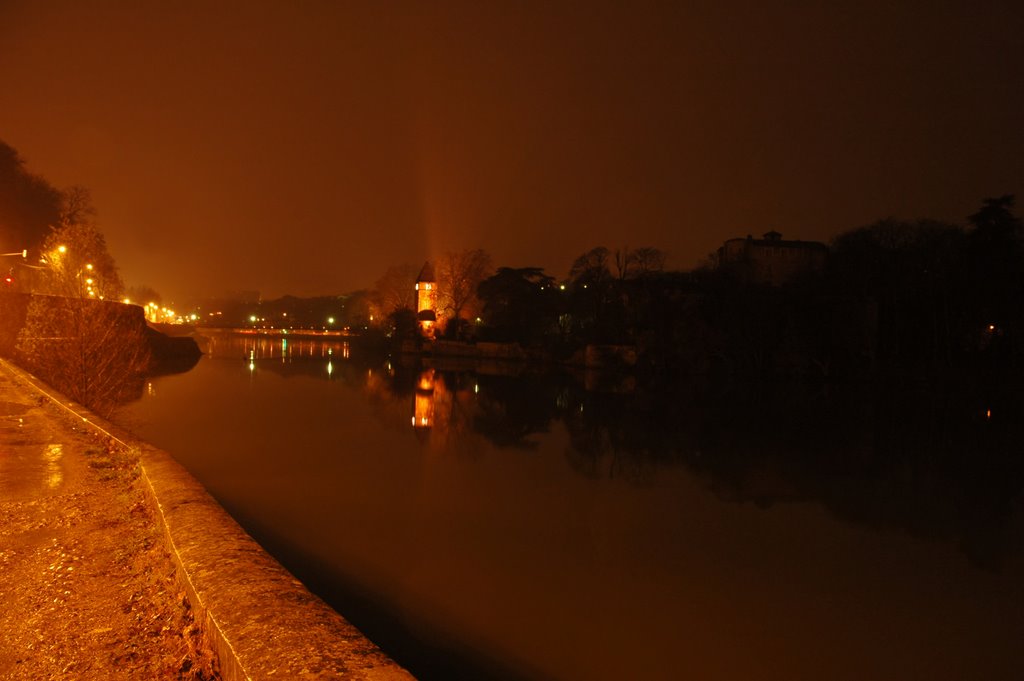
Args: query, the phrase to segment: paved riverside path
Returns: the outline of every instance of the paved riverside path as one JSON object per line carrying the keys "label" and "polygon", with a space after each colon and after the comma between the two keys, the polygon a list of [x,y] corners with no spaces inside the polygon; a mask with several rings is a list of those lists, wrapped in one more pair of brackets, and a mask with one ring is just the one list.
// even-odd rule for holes
{"label": "paved riverside path", "polygon": [[0,654],[0,679],[223,679],[227,681],[282,679],[409,681],[414,678],[345,619],[310,592],[257,544],[184,468],[167,455],[69,401],[0,358]]}
{"label": "paved riverside path", "polygon": [[219,679],[216,661],[175,578],[175,568],[143,492],[136,459],[94,437],[15,377],[12,369],[0,359],[0,633],[0,679]]}

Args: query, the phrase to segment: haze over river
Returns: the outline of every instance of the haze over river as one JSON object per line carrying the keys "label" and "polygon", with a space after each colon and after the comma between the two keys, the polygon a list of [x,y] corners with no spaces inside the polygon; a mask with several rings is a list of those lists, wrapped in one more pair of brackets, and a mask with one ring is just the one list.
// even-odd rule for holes
{"label": "haze over river", "polygon": [[637,386],[632,379],[496,366],[421,364],[412,358],[363,359],[341,339],[263,338],[214,334],[210,352],[186,373],[155,378],[118,419],[138,436],[170,452],[281,562],[417,676],[424,678],[622,679],[1018,679],[1024,662],[1024,469],[1019,400],[979,392],[950,396],[802,385],[740,386],[706,381],[656,390]]}

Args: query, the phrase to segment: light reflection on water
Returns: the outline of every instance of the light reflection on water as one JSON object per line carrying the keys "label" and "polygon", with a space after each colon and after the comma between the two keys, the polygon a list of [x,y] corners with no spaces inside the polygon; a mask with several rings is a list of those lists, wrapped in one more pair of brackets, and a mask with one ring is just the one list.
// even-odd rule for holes
{"label": "light reflection on water", "polygon": [[[799,390],[731,393],[683,389],[670,394],[635,391],[631,382],[598,376],[520,374],[518,367],[416,366],[396,359],[360,364],[346,341],[215,337],[210,353],[190,373],[154,379],[156,387],[123,415],[139,434],[176,455],[270,551],[401,661],[426,678],[698,679],[804,679],[1005,678],[1015,673],[1024,625],[1020,468],[999,449],[1015,432],[995,432],[990,419],[907,428],[920,404],[887,409],[859,396],[805,395]],[[966,465],[950,452],[951,445],[981,437],[991,438],[983,466]]]}

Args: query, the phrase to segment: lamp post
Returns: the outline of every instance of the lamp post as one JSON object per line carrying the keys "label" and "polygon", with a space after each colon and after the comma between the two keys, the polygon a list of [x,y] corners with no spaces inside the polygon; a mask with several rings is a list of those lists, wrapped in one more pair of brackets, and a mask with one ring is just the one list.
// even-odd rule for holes
{"label": "lamp post", "polygon": [[[12,266],[4,277],[3,280],[3,289],[11,289],[15,286],[14,267]],[[20,252],[13,252],[0,254],[3,257],[21,257],[23,260],[27,258],[27,249],[24,249]]]}

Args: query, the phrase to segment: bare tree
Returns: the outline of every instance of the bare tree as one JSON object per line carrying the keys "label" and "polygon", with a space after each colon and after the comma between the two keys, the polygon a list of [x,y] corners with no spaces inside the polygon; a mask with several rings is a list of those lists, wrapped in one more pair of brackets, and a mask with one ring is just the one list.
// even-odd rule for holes
{"label": "bare tree", "polygon": [[113,258],[108,252],[104,236],[91,222],[69,222],[53,229],[43,244],[43,256],[46,263],[40,288],[43,293],[78,298],[92,298],[100,300],[120,300],[123,294],[124,287]]}
{"label": "bare tree", "polygon": [[141,383],[141,378],[152,361],[145,320],[139,307],[121,304],[123,285],[113,258],[108,251],[104,237],[93,222],[94,210],[87,190],[74,186],[62,194],[59,224],[53,228],[43,243],[43,266],[38,272],[41,280],[36,291],[50,295],[35,295],[29,305],[24,326],[19,332],[16,345],[18,359],[42,378],[75,400],[105,416]]}
{"label": "bare tree", "polygon": [[96,210],[92,202],[90,190],[82,186],[75,185],[61,192],[61,199],[59,223],[62,227],[75,224],[92,224],[96,215]]}
{"label": "bare tree", "polygon": [[594,248],[580,256],[574,262],[569,273],[570,280],[574,283],[589,283],[597,281],[604,281],[610,276],[608,264],[610,254],[607,248],[600,246]]}
{"label": "bare tree", "polygon": [[407,309],[415,312],[416,302],[416,293],[415,286],[417,271],[412,265],[403,262],[403,264],[390,267],[381,278],[377,280],[374,290],[374,295],[382,316],[386,316],[398,310]]}
{"label": "bare tree", "polygon": [[615,250],[614,257],[617,273],[617,277],[620,282],[626,279],[635,261],[635,252],[629,250],[628,246]]}
{"label": "bare tree", "polygon": [[161,295],[148,285],[141,284],[128,287],[125,293],[126,297],[133,302],[144,306],[151,302],[159,304],[163,302]]}
{"label": "bare tree", "polygon": [[650,273],[661,271],[664,267],[665,253],[659,249],[651,247],[643,247],[633,250],[625,247],[615,251],[614,257],[617,273],[617,277],[620,282],[630,278],[640,277]]}
{"label": "bare tree", "polygon": [[151,361],[144,319],[137,307],[110,302],[78,298],[36,295],[29,306],[25,324],[18,335],[16,350],[20,362],[69,397],[103,415],[109,415],[115,407],[134,392]]}
{"label": "bare tree", "polygon": [[448,252],[440,259],[436,274],[441,311],[458,324],[468,306],[476,301],[476,293],[479,283],[489,276],[491,271],[491,258],[482,248],[457,252]]}
{"label": "bare tree", "polygon": [[663,271],[666,258],[665,252],[659,249],[652,247],[642,247],[634,250],[634,265],[637,276],[641,276],[652,273]]}

